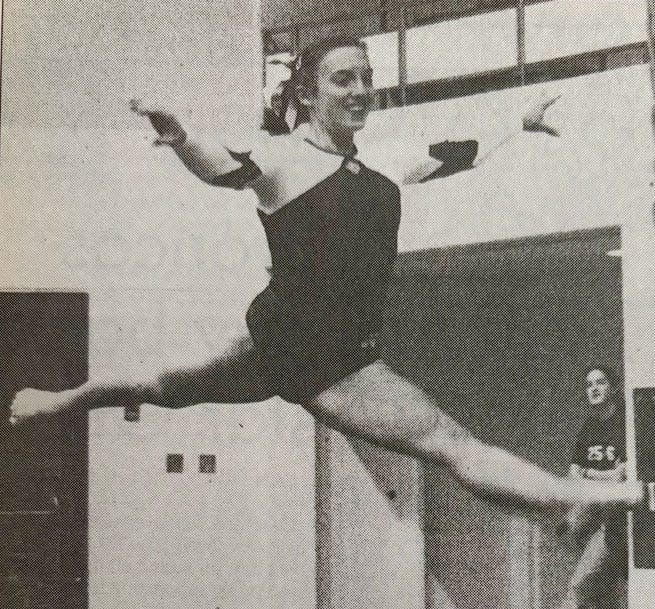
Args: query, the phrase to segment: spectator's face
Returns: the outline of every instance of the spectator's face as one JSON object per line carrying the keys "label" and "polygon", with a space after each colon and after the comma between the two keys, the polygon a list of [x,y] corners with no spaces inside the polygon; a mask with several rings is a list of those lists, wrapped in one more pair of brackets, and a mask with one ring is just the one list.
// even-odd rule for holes
{"label": "spectator's face", "polygon": [[603,405],[609,402],[611,397],[611,386],[605,374],[600,370],[591,370],[586,377],[586,391],[589,404],[593,406],[598,406]]}
{"label": "spectator's face", "polygon": [[322,58],[317,71],[316,86],[310,94],[310,104],[313,115],[328,133],[342,132],[347,131],[352,133],[364,127],[373,99],[372,72],[366,51],[358,47],[344,47],[331,50]]}

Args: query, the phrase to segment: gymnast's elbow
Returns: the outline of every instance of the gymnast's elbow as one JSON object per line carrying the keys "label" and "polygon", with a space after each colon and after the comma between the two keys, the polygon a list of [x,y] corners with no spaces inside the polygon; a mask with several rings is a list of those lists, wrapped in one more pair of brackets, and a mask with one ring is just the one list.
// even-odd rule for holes
{"label": "gymnast's elbow", "polygon": [[198,164],[187,164],[187,167],[199,180],[208,185],[218,187],[222,187],[235,188],[231,184],[229,179],[226,179],[226,175],[218,172],[214,167]]}
{"label": "gymnast's elbow", "polygon": [[247,177],[243,169],[239,164],[232,160],[222,163],[222,159],[215,159],[202,157],[182,158],[184,164],[190,172],[204,183],[211,186],[228,188],[238,190],[244,187]]}

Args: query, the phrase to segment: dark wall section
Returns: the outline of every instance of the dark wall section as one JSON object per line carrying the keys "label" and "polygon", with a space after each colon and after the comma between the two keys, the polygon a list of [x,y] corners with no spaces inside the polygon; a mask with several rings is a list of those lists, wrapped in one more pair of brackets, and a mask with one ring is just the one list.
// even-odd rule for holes
{"label": "dark wall section", "polygon": [[11,609],[59,608],[82,609],[88,606],[88,549],[87,538],[88,468],[88,432],[87,417],[40,416],[18,427],[8,426],[9,407],[15,393],[26,387],[44,390],[57,391],[73,388],[86,382],[88,372],[88,296],[83,293],[0,293],[0,444],[0,595],[2,606]]}
{"label": "dark wall section", "polygon": [[4,391],[12,390],[16,391],[26,387],[55,391],[67,389],[80,385],[87,380],[88,364],[88,295],[82,294],[34,292],[30,293],[6,292],[0,294],[0,327],[2,339],[0,343],[0,358],[3,363],[0,379],[0,385]]}
{"label": "dark wall section", "polygon": [[[619,229],[604,229],[545,238],[401,254],[389,309],[386,359],[400,372],[426,389],[444,409],[486,441],[499,444],[558,474],[567,473],[573,439],[584,416],[581,374],[587,365],[599,360],[622,370],[621,260],[605,253],[620,248]],[[439,469],[426,471],[426,565],[459,609],[506,608],[512,595],[509,560],[511,516],[471,496]],[[573,557],[546,533],[541,551],[540,584],[543,606],[554,606],[563,592]],[[530,550],[525,548],[525,569],[529,569]]]}

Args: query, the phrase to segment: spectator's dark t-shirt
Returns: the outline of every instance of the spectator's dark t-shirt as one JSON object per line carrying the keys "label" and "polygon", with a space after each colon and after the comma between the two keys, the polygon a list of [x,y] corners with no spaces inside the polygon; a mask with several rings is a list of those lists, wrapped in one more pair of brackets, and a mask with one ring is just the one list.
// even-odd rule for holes
{"label": "spectator's dark t-shirt", "polygon": [[603,471],[614,469],[617,460],[625,463],[625,417],[623,411],[615,413],[611,418],[605,420],[593,417],[587,419],[580,430],[577,437],[572,462],[582,468]]}

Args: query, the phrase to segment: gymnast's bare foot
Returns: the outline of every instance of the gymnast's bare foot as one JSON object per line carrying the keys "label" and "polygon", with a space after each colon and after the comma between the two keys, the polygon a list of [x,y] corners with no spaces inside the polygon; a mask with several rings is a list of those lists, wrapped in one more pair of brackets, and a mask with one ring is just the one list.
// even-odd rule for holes
{"label": "gymnast's bare foot", "polygon": [[9,422],[13,425],[18,425],[38,415],[42,415],[55,414],[60,411],[64,400],[62,399],[67,392],[57,392],[43,391],[30,388],[26,388],[17,393],[10,407],[10,411]]}

